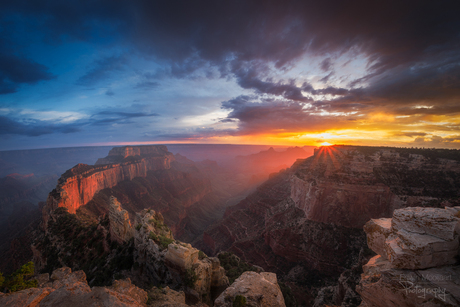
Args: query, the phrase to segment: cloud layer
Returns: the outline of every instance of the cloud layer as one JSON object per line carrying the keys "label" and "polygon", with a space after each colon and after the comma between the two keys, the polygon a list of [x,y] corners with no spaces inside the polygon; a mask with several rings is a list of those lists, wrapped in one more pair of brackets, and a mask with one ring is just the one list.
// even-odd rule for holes
{"label": "cloud layer", "polygon": [[[445,1],[436,4],[417,1],[289,1],[137,1],[133,3],[106,0],[73,2],[47,1],[41,3],[26,0],[0,4],[3,42],[10,47],[0,52],[0,95],[6,98],[31,86],[42,87],[65,79],[73,94],[80,90],[82,96],[99,91],[110,101],[94,98],[95,107],[86,110],[87,119],[64,124],[50,124],[46,121],[32,121],[6,114],[1,119],[4,135],[20,134],[32,137],[56,133],[80,133],[90,126],[101,126],[118,123],[140,135],[162,130],[153,121],[145,122],[161,113],[170,116],[166,124],[183,119],[182,112],[174,112],[185,104],[194,115],[199,113],[197,124],[186,126],[185,120],[169,135],[171,140],[184,138],[200,140],[213,137],[272,135],[284,136],[289,143],[296,136],[315,135],[322,132],[343,130],[351,139],[361,131],[379,131],[380,143],[403,142],[408,144],[425,142],[438,146],[458,146],[460,101],[460,22],[456,1]],[[70,45],[67,57],[75,66],[64,69],[66,61],[47,57],[45,52]],[[118,111],[134,100],[151,105],[147,110]],[[31,104],[23,96],[10,100],[9,104]],[[27,47],[27,39],[34,41],[36,49]],[[163,140],[169,134],[157,133],[156,138]],[[232,84],[231,89],[224,93],[225,84]],[[214,100],[214,106],[200,102]],[[119,109],[110,111],[113,103]],[[75,107],[69,102],[67,108]]]}

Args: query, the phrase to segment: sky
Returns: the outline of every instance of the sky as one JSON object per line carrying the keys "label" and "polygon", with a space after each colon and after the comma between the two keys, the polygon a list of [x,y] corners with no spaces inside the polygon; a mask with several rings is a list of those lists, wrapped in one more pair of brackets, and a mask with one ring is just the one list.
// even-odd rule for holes
{"label": "sky", "polygon": [[460,148],[460,13],[458,1],[275,1],[194,1],[43,0],[39,1],[0,1],[0,150],[98,145],[174,143],[204,143],[296,145],[344,144]]}

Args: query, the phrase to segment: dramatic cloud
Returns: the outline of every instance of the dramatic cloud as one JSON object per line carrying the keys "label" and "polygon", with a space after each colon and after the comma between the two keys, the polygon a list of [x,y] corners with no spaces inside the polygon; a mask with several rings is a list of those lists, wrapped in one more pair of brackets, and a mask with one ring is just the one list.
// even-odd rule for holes
{"label": "dramatic cloud", "polygon": [[69,124],[52,124],[48,122],[41,121],[29,119],[27,123],[23,123],[9,118],[5,116],[0,116],[0,135],[7,135],[11,134],[31,136],[35,137],[46,134],[59,133],[74,133],[80,131],[77,125]]}
{"label": "dramatic cloud", "polygon": [[39,120],[31,118],[24,118],[18,120],[11,116],[0,116],[0,134],[7,135],[23,135],[35,137],[47,134],[60,133],[76,133],[81,131],[88,126],[102,126],[114,124],[121,125],[133,124],[134,123],[133,119],[144,118],[150,118],[160,116],[156,113],[136,112],[128,112],[120,111],[102,110],[86,118],[71,120],[56,119],[52,120]]}
{"label": "dramatic cloud", "polygon": [[[48,131],[64,132],[64,126],[77,133],[89,125],[115,132],[117,123],[127,127],[149,124],[145,131],[162,130],[154,124],[167,117],[160,125],[177,123],[180,127],[169,134],[171,138],[196,139],[229,136],[269,134],[278,135],[300,135],[331,131],[338,135],[357,138],[366,131],[379,137],[382,143],[411,139],[439,146],[453,146],[460,144],[456,138],[460,131],[460,23],[456,1],[446,1],[435,4],[421,1],[289,1],[173,1],[142,0],[133,2],[103,0],[74,2],[21,0],[0,5],[2,45],[9,46],[0,52],[0,95],[11,98],[0,107],[15,105],[20,107],[37,103],[45,110],[58,106],[67,111],[83,111],[89,116],[72,123],[51,125],[48,121],[29,122],[27,117],[4,117],[3,122],[12,121],[8,132],[32,136],[34,126],[39,136]],[[145,109],[124,108],[126,102],[135,100],[150,105]],[[163,138],[169,133],[158,133]]]}
{"label": "dramatic cloud", "polygon": [[49,80],[55,78],[54,74],[49,73],[47,68],[43,65],[37,63],[29,59],[11,54],[7,54],[0,52],[0,94],[7,94],[16,92],[21,84],[33,84],[43,80]]}

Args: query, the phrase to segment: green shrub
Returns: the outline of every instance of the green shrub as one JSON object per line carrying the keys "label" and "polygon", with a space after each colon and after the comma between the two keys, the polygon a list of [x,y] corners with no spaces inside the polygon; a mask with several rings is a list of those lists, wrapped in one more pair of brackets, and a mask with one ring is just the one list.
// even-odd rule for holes
{"label": "green shrub", "polygon": [[159,240],[158,236],[154,233],[151,231],[149,234],[149,238],[155,241],[156,242],[160,241]]}
{"label": "green shrub", "polygon": [[199,260],[201,260],[207,258],[207,256],[204,252],[200,250],[198,256]]}
{"label": "green shrub", "polygon": [[193,288],[193,287],[195,283],[198,279],[198,276],[197,276],[195,271],[191,268],[190,268],[188,269],[187,269],[184,275],[184,282],[188,287]]}
{"label": "green shrub", "polygon": [[[6,282],[2,281],[7,289],[11,292],[14,292],[38,286],[37,280],[31,279],[34,274],[34,270],[35,270],[33,262],[28,262],[19,269],[14,273],[7,278]],[[0,282],[3,277],[1,275]]]}
{"label": "green shrub", "polygon": [[235,307],[241,307],[246,306],[246,297],[245,297],[241,295],[237,295],[234,300],[232,306]]}
{"label": "green shrub", "polygon": [[141,223],[140,223],[136,225],[136,230],[139,231],[141,229],[142,225]]}
{"label": "green shrub", "polygon": [[174,240],[166,237],[162,235],[160,235],[159,238],[159,242],[158,242],[162,250],[166,249],[168,246],[170,244],[174,242]]}
{"label": "green shrub", "polygon": [[223,252],[218,255],[219,260],[221,265],[226,270],[226,275],[229,279],[230,284],[234,282],[243,272],[248,271],[258,271],[257,268],[239,259],[237,256],[230,252]]}

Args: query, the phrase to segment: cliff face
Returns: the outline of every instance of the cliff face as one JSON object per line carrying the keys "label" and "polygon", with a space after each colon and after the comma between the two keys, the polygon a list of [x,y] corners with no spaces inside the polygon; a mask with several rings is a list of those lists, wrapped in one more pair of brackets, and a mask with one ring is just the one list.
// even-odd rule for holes
{"label": "cliff face", "polygon": [[[458,161],[459,155],[457,151],[436,152],[429,151],[430,156],[405,149],[335,146],[317,149],[314,156],[304,160],[299,160],[289,169],[281,172],[264,183],[252,194],[235,206],[227,208],[224,218],[206,231],[199,247],[211,255],[223,250],[232,251],[246,261],[277,273],[283,282],[290,282],[303,286],[312,286],[316,280],[314,273],[323,277],[336,276],[357,264],[365,250],[365,236],[361,227],[371,218],[390,217],[395,209],[410,206],[451,206],[457,203],[460,190],[460,171]],[[438,179],[444,178],[440,189]],[[444,158],[446,153],[453,156],[449,159]]]}
{"label": "cliff face", "polygon": [[[146,177],[148,171],[155,170],[169,169],[171,161],[174,161],[174,156],[168,152],[165,146],[145,146],[151,148],[142,148],[143,146],[129,146],[120,148],[114,148],[105,159],[113,161],[113,164],[97,165],[93,166],[84,164],[79,164],[62,175],[58,181],[57,187],[49,194],[46,205],[43,210],[43,216],[46,223],[50,213],[58,207],[66,207],[70,213],[76,213],[76,210],[90,201],[98,191],[106,188],[110,188],[125,180],[131,180],[136,177]],[[139,153],[144,155],[130,156],[131,153]]]}
{"label": "cliff face", "polygon": [[384,148],[366,152],[365,148],[346,146],[323,147],[315,152],[314,157],[305,161],[296,171],[292,177],[291,196],[297,207],[303,211],[309,220],[356,228],[361,228],[370,218],[385,217],[390,217],[395,209],[410,206],[416,206],[437,205],[439,198],[455,198],[459,196],[458,189],[460,185],[460,164],[454,160],[428,158],[422,155],[407,153],[402,149]]}

